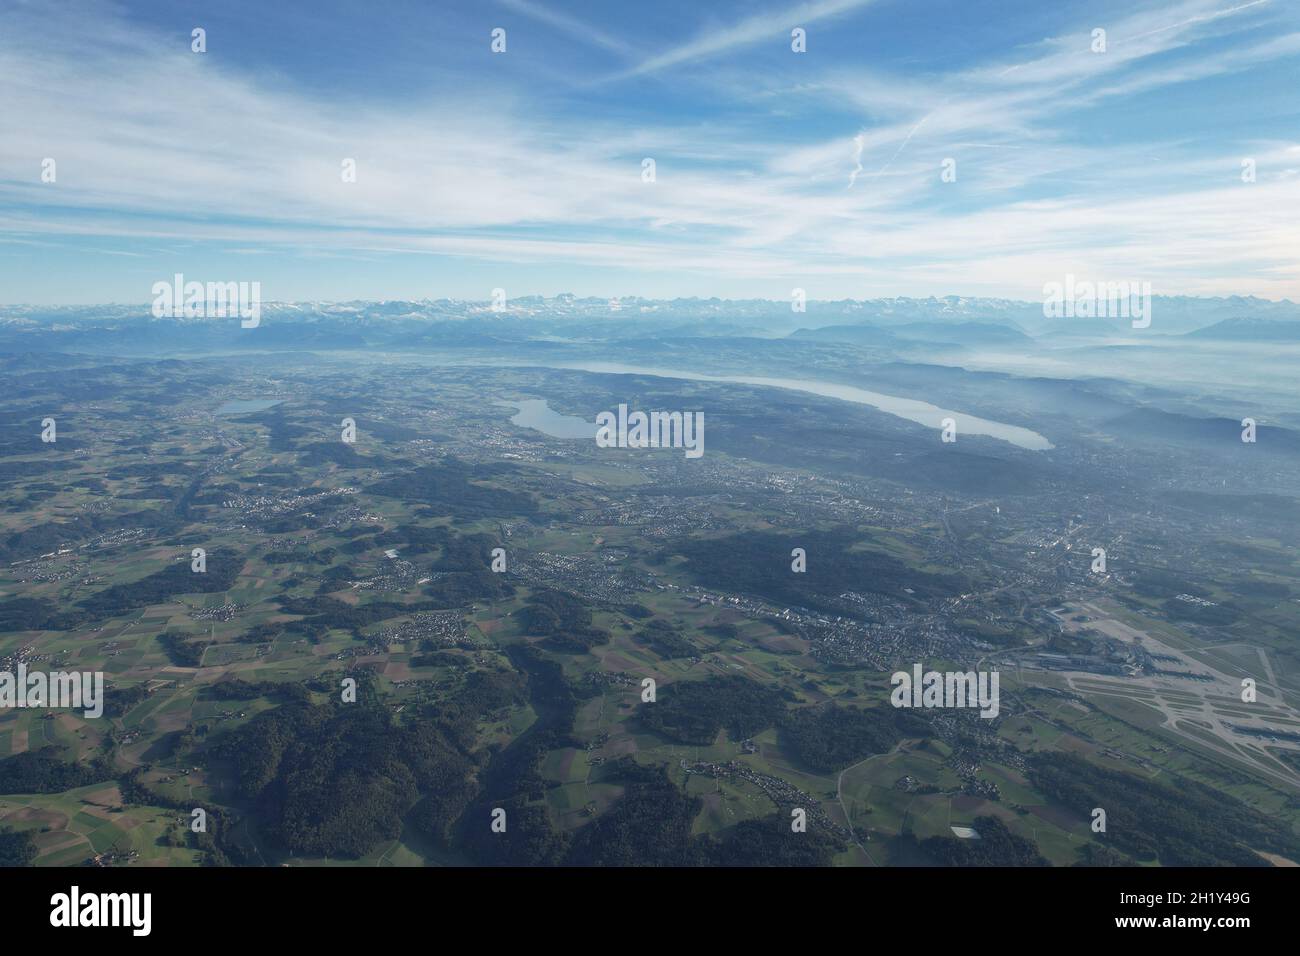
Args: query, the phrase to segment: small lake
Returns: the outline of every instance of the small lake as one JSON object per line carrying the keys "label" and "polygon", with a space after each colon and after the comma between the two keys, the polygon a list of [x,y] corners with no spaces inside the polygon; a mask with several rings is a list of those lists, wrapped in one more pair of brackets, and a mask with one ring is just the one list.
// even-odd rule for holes
{"label": "small lake", "polygon": [[[813,380],[742,376],[717,376],[672,369],[649,368],[610,363],[564,363],[547,367],[565,368],[595,373],[618,374],[634,374],[696,381],[743,384],[792,390],[866,405],[907,420],[939,430],[945,417],[956,421],[958,441],[962,435],[980,435],[999,439],[1029,450],[1047,450],[1055,447],[1046,437],[1029,429],[941,408],[922,401],[898,397],[850,386]],[[592,431],[580,437],[595,433],[593,424],[588,426]]]}
{"label": "small lake", "polygon": [[231,415],[252,413],[265,410],[282,403],[282,400],[263,400],[252,399],[248,400],[228,400],[216,409],[215,414],[220,415]]}
{"label": "small lake", "polygon": [[575,439],[594,440],[597,428],[595,422],[588,422],[580,418],[561,414],[551,409],[545,399],[531,399],[501,404],[507,404],[518,409],[518,413],[510,418],[513,424],[540,431],[551,437],[563,439]]}

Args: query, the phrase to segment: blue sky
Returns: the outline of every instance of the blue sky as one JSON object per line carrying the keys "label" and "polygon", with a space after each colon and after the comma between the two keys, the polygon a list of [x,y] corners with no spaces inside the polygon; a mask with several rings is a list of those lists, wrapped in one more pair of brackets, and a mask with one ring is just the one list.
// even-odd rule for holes
{"label": "blue sky", "polygon": [[[1158,3],[841,0],[635,3],[508,0],[393,2],[48,3],[7,0],[0,47],[0,303],[149,302],[152,283],[178,272],[198,281],[260,281],[265,300],[486,297],[498,286],[510,294],[785,297],[797,286],[816,298],[962,294],[1039,299],[1043,285],[1071,273],[1084,279],[1150,281],[1156,294],[1300,296],[1300,5],[1290,0],[1188,0]],[[207,53],[191,53],[192,28],[207,30]],[[506,29],[506,53],[491,53],[491,30]],[[807,31],[807,53],[791,51],[792,28]],[[55,182],[40,181],[44,159],[55,160]],[[642,181],[645,157],[656,162],[655,182]],[[354,158],[356,182],[343,182],[341,166]],[[1105,52],[1094,52],[1093,30],[1105,29]],[[1254,161],[1254,182],[1241,181],[1244,159]],[[955,182],[941,178],[946,159],[955,163]]]}

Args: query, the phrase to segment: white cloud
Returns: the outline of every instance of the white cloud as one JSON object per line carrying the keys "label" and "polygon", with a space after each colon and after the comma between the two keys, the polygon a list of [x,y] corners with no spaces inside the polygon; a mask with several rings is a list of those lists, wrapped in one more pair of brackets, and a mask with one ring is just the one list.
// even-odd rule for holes
{"label": "white cloud", "polygon": [[768,11],[752,15],[732,25],[712,27],[701,32],[692,40],[667,51],[648,58],[620,76],[633,76],[656,72],[680,64],[716,56],[729,50],[768,40],[776,42],[789,42],[790,31],[794,28],[845,14],[872,2],[872,0],[810,0],[785,9]]}
{"label": "white cloud", "polygon": [[[1280,31],[1179,60],[1167,57],[1204,36],[1221,37],[1267,7],[1215,18],[1207,3],[1183,3],[1174,11],[1139,12],[1114,24],[1117,56],[1087,53],[1086,33],[1050,41],[1018,65],[996,56],[983,66],[921,81],[830,69],[783,93],[778,83],[750,95],[764,101],[784,94],[806,104],[823,99],[863,111],[863,124],[835,136],[804,141],[744,125],[658,125],[598,116],[568,118],[541,110],[526,92],[455,90],[413,105],[328,100],[188,52],[188,46],[127,27],[109,14],[87,15],[78,29],[51,31],[36,13],[14,15],[0,39],[0,89],[6,90],[8,130],[0,145],[0,236],[7,242],[57,242],[98,236],[168,243],[207,241],[231,244],[239,255],[276,247],[313,255],[421,255],[747,278],[838,276],[841,289],[917,292],[971,290],[1034,296],[1045,280],[1065,273],[1130,276],[1152,281],[1159,292],[1237,292],[1300,298],[1300,239],[1295,222],[1294,141],[1227,142],[1217,154],[1188,153],[1176,139],[1081,143],[1059,119],[1071,110],[1160,87],[1247,69],[1300,53],[1300,34]],[[751,18],[708,41],[738,46],[768,30],[840,14],[856,4],[818,3]],[[958,146],[959,183],[940,183],[939,164]],[[1237,180],[1241,154],[1256,158],[1260,181],[1247,185]],[[662,55],[701,59],[722,48],[699,42]],[[57,185],[39,183],[41,157],[59,162]],[[658,182],[642,183],[639,161],[648,154],[658,161]],[[359,181],[342,183],[340,162],[355,157]]]}
{"label": "white cloud", "polygon": [[623,56],[631,55],[634,51],[627,42],[598,29],[591,24],[531,0],[496,0],[500,5],[509,11],[519,13],[549,25],[570,36]]}

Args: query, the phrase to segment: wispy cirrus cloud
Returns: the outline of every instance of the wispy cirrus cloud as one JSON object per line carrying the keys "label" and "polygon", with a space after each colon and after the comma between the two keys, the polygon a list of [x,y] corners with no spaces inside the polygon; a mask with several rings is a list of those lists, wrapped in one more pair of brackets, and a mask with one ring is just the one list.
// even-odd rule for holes
{"label": "wispy cirrus cloud", "polygon": [[[950,68],[901,73],[809,58],[794,78],[773,74],[739,86],[725,70],[701,79],[662,71],[675,96],[727,103],[726,116],[703,121],[630,92],[624,100],[566,101],[571,89],[532,89],[485,55],[484,74],[392,102],[356,94],[325,95],[281,72],[189,53],[187,38],[125,22],[116,8],[92,3],[67,28],[53,32],[35,7],[23,6],[0,38],[0,87],[8,91],[9,134],[0,140],[0,239],[72,245],[93,239],[160,264],[213,253],[346,257],[368,264],[388,258],[486,263],[503,272],[531,264],[580,282],[601,274],[669,291],[686,276],[765,294],[804,277],[822,296],[967,292],[1029,296],[1063,272],[1143,277],[1165,292],[1235,292],[1300,297],[1300,240],[1294,216],[1300,149],[1281,122],[1242,122],[1230,97],[1219,102],[1213,84],[1296,63],[1300,31],[1270,3],[1225,6],[1191,1],[1139,10],[1111,21],[1106,54],[1089,50],[1091,19],[1073,19],[1057,37],[988,53]],[[657,56],[700,63],[719,50],[739,50],[774,24],[871,13],[867,4],[821,3],[749,17],[719,31],[710,44],[686,41]],[[1204,114],[1169,124],[1151,94],[1173,95],[1194,85],[1208,97]],[[505,3],[547,29],[584,30],[584,21],[526,0]],[[836,117],[799,136],[800,122],[770,118],[774,101],[799,118]],[[591,41],[612,53],[631,54],[633,43],[612,32]],[[42,157],[58,160],[58,183],[39,182]],[[955,159],[957,182],[940,182],[940,163]],[[657,160],[656,182],[642,182],[641,159]],[[339,177],[344,158],[358,162],[355,184]],[[1244,156],[1259,169],[1256,182],[1239,177]]]}
{"label": "wispy cirrus cloud", "polygon": [[630,56],[635,54],[634,46],[624,38],[613,35],[596,27],[589,21],[583,20],[535,0],[495,0],[501,7],[508,11],[521,14],[555,28],[569,36],[600,47],[621,56]]}
{"label": "wispy cirrus cloud", "polygon": [[689,41],[647,58],[622,74],[620,78],[658,72],[687,63],[717,56],[728,51],[783,36],[788,39],[792,29],[847,14],[875,0],[808,0],[793,6],[773,9],[745,16],[732,24],[711,26]]}

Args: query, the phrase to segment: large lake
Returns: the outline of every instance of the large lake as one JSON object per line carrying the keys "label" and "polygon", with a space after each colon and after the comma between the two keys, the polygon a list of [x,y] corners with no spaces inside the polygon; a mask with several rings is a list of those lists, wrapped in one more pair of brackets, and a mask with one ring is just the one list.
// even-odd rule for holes
{"label": "large lake", "polygon": [[[851,386],[812,380],[742,376],[715,376],[680,370],[631,366],[615,363],[558,363],[547,367],[572,369],[596,373],[645,375],[694,381],[744,384],[793,390],[866,405],[910,421],[939,430],[945,417],[956,421],[958,439],[962,435],[979,435],[1000,439],[1029,450],[1046,450],[1055,447],[1046,437],[1029,429],[941,408],[925,402],[888,395]],[[593,422],[588,433],[556,437],[586,437],[594,434],[595,426]]]}

